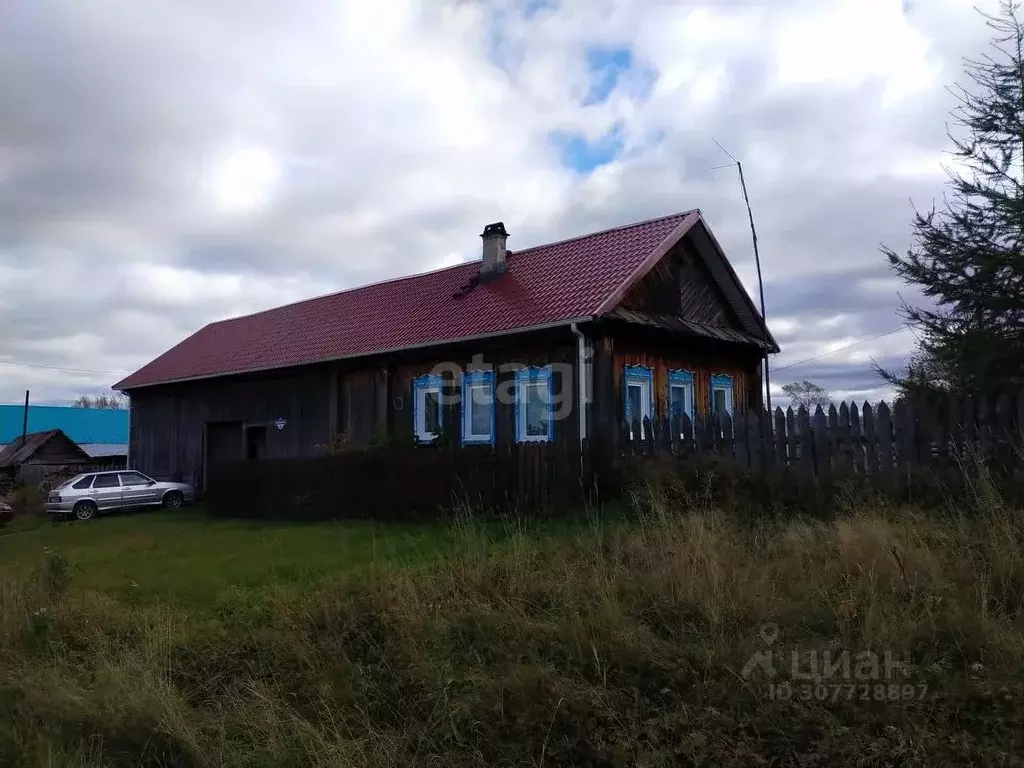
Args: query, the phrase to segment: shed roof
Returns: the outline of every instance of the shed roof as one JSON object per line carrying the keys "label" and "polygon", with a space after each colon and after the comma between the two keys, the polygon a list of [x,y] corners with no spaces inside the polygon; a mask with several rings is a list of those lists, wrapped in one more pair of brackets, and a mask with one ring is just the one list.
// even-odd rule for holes
{"label": "shed roof", "polygon": [[30,459],[46,444],[54,439],[67,441],[73,453],[81,454],[77,458],[83,462],[89,462],[90,456],[65,434],[60,429],[27,434],[23,441],[20,437],[0,450],[0,469],[17,467]]}

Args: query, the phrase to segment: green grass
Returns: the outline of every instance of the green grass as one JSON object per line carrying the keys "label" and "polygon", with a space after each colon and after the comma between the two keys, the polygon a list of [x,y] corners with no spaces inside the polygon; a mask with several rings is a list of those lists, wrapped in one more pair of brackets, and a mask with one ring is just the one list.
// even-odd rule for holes
{"label": "green grass", "polygon": [[328,577],[372,565],[426,565],[452,553],[459,541],[453,530],[442,524],[386,524],[356,521],[286,525],[212,518],[198,508],[101,517],[88,523],[17,522],[8,529],[0,529],[0,559],[5,569],[25,574],[37,565],[47,550],[57,551],[72,563],[76,587],[137,599],[157,599],[202,609],[228,588],[309,587]]}
{"label": "green grass", "polygon": [[[210,521],[195,513],[142,515],[0,535],[3,559],[17,564],[0,570],[0,765],[81,766],[600,766],[755,765],[854,766],[1019,765],[1024,744],[1024,516],[985,498],[969,514],[940,516],[913,510],[865,507],[831,520],[739,521],[734,515],[664,490],[641,495],[632,520],[562,525],[485,525],[464,514],[450,526],[276,525]],[[826,699],[803,695],[796,679],[790,699],[771,698],[769,686],[792,676],[785,662],[774,678],[741,670],[768,643],[781,654],[892,654],[907,665],[896,679],[840,676],[826,681]],[[847,688],[866,683],[912,687],[912,697],[877,698]]]}

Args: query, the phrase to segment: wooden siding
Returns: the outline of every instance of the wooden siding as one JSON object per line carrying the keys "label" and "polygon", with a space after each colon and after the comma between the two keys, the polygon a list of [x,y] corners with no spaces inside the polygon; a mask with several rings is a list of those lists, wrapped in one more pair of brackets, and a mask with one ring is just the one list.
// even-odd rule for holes
{"label": "wooden siding", "polygon": [[[427,372],[446,372],[449,397],[444,416],[445,431],[461,443],[461,370],[492,369],[496,372],[495,443],[506,446],[516,440],[514,385],[516,367],[554,365],[553,387],[558,410],[554,430],[555,444],[576,444],[579,440],[577,341],[568,327],[380,358],[324,364],[297,371],[277,372],[140,389],[131,394],[131,466],[160,479],[179,477],[202,486],[211,452],[214,460],[244,457],[246,425],[266,425],[266,443],[259,452],[268,459],[317,456],[335,435],[344,434],[347,446],[362,447],[390,436],[412,439],[412,380]],[[759,357],[753,348],[672,334],[658,329],[611,323],[584,327],[592,352],[593,389],[587,415],[588,437],[614,440],[622,414],[622,374],[624,365],[648,365],[655,371],[656,412],[666,413],[668,371],[677,367],[695,372],[695,399],[699,407],[708,407],[710,375],[723,372],[734,377],[734,408],[760,403]],[[283,429],[277,430],[272,423],[279,417],[287,420]]]}
{"label": "wooden siding", "polygon": [[[178,477],[201,485],[204,465],[204,438],[209,425],[237,423],[240,452],[244,435],[240,427],[246,424],[264,424],[268,426],[266,451],[268,457],[313,456],[330,438],[330,377],[327,368],[319,368],[298,374],[278,374],[229,379],[214,379],[136,390],[131,395],[131,434],[130,457],[132,466],[159,479]],[[271,425],[279,417],[287,421],[280,431]]]}
{"label": "wooden siding", "polygon": [[619,422],[624,418],[623,385],[624,367],[632,365],[643,365],[651,368],[653,372],[654,401],[656,416],[668,415],[669,371],[674,370],[688,370],[694,374],[694,403],[697,410],[707,413],[711,403],[710,380],[713,375],[724,374],[733,378],[733,405],[734,411],[760,406],[759,358],[756,353],[738,346],[720,345],[716,348],[705,344],[692,344],[685,340],[669,342],[652,338],[641,342],[634,338],[615,338],[611,375],[613,383],[615,421]]}
{"label": "wooden siding", "polygon": [[86,464],[90,463],[89,457],[83,455],[82,450],[72,441],[62,433],[58,433],[46,441],[29,457],[21,465],[49,465]]}
{"label": "wooden siding", "polygon": [[[348,444],[357,448],[389,435],[412,436],[411,386],[413,378],[443,365],[454,372],[449,375],[451,392],[456,395],[447,406],[444,423],[458,440],[461,436],[460,380],[453,367],[472,369],[481,363],[495,367],[497,388],[512,392],[515,365],[545,365],[557,362],[553,384],[556,398],[567,400],[554,429],[555,441],[579,441],[575,372],[576,344],[568,328],[536,335],[511,336],[503,340],[406,355],[400,358],[380,358],[315,366],[300,372],[286,372],[193,382],[136,390],[131,397],[130,449],[132,466],[159,479],[179,478],[202,485],[211,454],[214,461],[241,458],[244,454],[246,425],[266,425],[266,458],[296,458],[318,455],[335,434],[345,434]],[[515,403],[497,403],[496,408],[496,441],[503,443],[515,442]],[[280,431],[272,424],[279,417],[287,421]]]}
{"label": "wooden siding", "polygon": [[741,325],[701,259],[693,249],[680,244],[674,248],[641,280],[634,285],[619,304],[622,308],[645,313],[676,316],[702,323],[742,329]]}

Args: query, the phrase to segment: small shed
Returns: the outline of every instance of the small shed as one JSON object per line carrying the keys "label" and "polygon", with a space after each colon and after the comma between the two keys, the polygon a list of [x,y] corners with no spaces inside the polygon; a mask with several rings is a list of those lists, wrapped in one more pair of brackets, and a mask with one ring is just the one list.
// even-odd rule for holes
{"label": "small shed", "polygon": [[21,436],[0,450],[0,484],[7,485],[18,483],[37,485],[55,476],[66,476],[82,470],[93,463],[92,458],[60,429],[55,429]]}

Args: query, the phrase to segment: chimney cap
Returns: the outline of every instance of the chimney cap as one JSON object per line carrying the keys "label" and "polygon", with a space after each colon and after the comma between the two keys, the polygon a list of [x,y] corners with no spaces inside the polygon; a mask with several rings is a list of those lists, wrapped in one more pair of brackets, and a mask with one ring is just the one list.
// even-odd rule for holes
{"label": "chimney cap", "polygon": [[485,226],[481,237],[484,238],[499,236],[508,237],[508,234],[503,223],[499,221]]}

